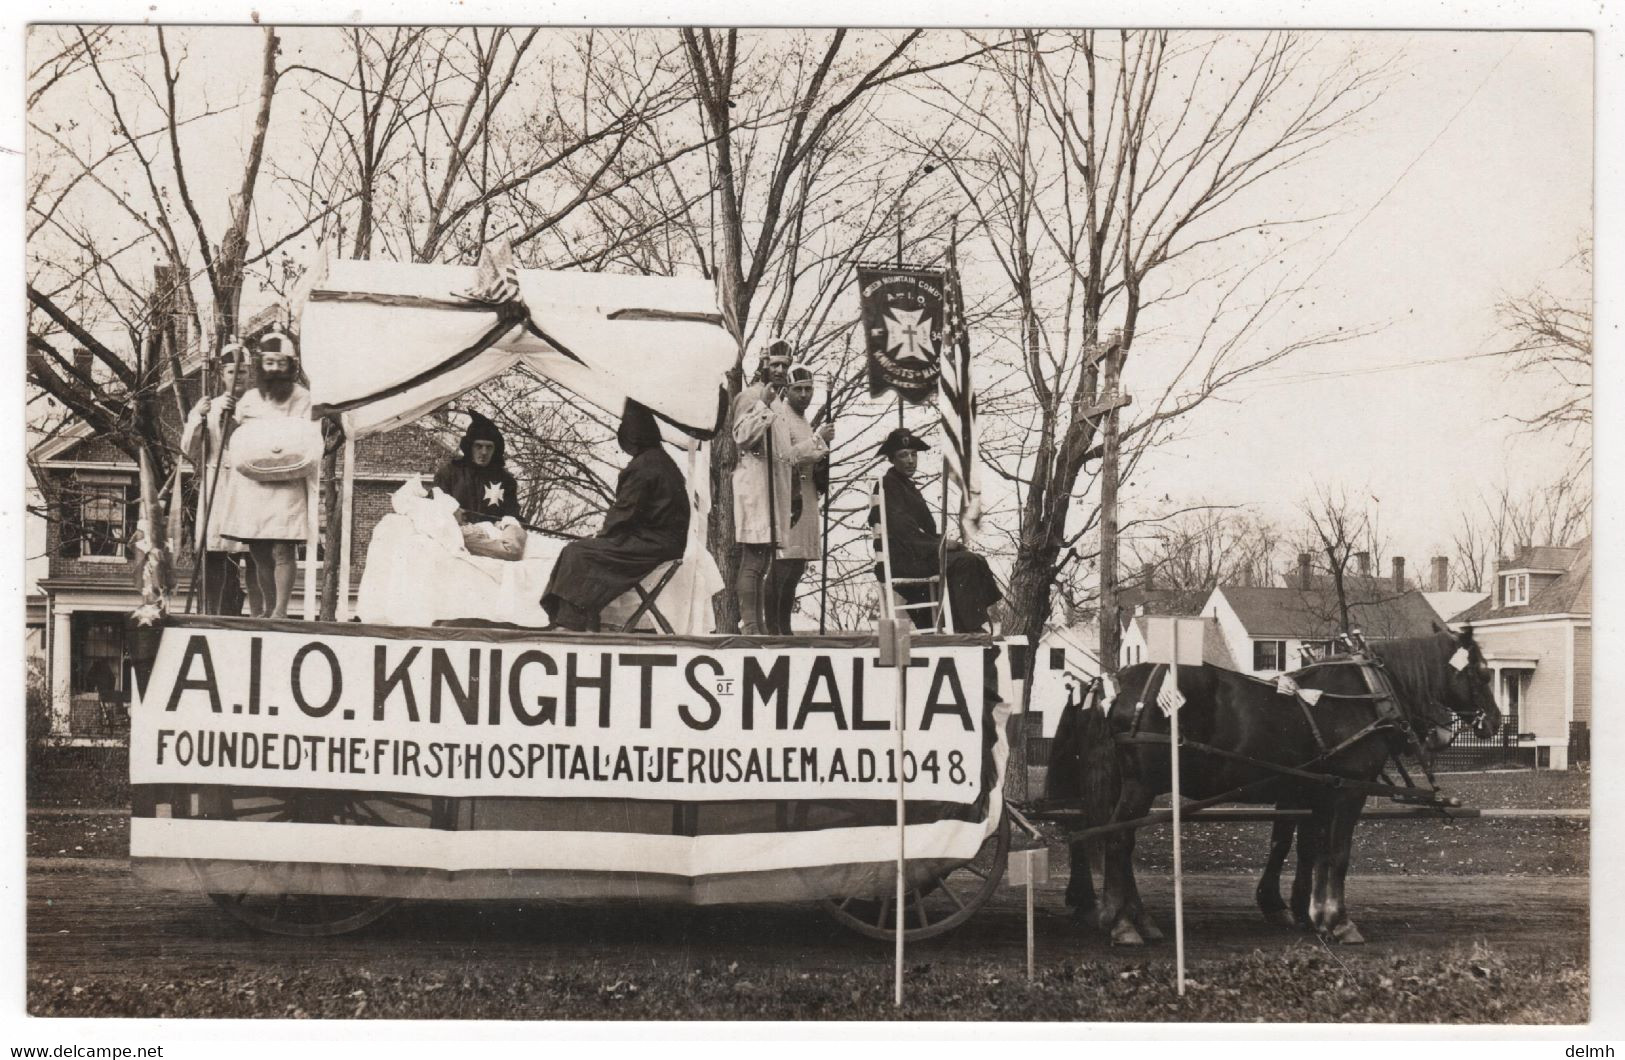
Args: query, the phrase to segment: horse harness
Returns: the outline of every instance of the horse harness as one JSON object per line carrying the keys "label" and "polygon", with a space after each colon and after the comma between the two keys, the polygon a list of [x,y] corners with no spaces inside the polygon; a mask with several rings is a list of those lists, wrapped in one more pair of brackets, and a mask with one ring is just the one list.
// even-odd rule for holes
{"label": "horse harness", "polygon": [[[1350,736],[1330,747],[1313,715],[1310,701],[1295,686],[1290,693],[1299,707],[1318,754],[1296,767],[1266,761],[1181,736],[1180,748],[1250,765],[1275,773],[1339,789],[1408,802],[1442,806],[1420,744],[1399,701],[1390,677],[1380,660],[1364,652],[1321,660],[1293,673],[1334,666],[1356,666],[1368,690],[1362,693],[1336,693],[1317,690],[1320,698],[1371,703],[1374,718]],[[1355,780],[1312,770],[1345,750],[1379,733],[1387,735],[1389,756],[1406,785]],[[1140,728],[1154,693],[1168,673],[1168,664],[1158,664],[1143,689],[1130,730],[1113,736],[1118,744],[1170,744],[1170,734],[1142,732]],[[1219,795],[1185,805],[1189,811],[1229,801],[1276,778],[1268,777],[1239,786]],[[1399,757],[1407,750],[1415,751],[1422,762],[1432,789],[1425,794],[1410,776]],[[1240,676],[1280,691],[1276,683],[1247,675]]]}

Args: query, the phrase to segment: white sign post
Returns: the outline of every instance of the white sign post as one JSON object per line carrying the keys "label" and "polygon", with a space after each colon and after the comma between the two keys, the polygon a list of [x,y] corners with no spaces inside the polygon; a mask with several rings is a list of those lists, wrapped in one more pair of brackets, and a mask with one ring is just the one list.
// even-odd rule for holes
{"label": "white sign post", "polygon": [[896,816],[898,841],[895,900],[894,1005],[902,1008],[904,995],[903,976],[905,941],[906,803],[904,757],[904,732],[907,692],[907,677],[910,664],[910,623],[905,619],[881,619],[878,630],[880,665],[895,667],[897,671],[895,711],[897,778]]}
{"label": "white sign post", "polygon": [[1158,704],[1168,714],[1170,726],[1170,754],[1173,845],[1174,907],[1177,990],[1182,997],[1185,992],[1181,833],[1180,748],[1179,714],[1185,698],[1178,690],[1179,665],[1183,664],[1200,666],[1202,662],[1204,627],[1204,620],[1156,616],[1147,619],[1147,658],[1168,665],[1168,682],[1158,696]]}

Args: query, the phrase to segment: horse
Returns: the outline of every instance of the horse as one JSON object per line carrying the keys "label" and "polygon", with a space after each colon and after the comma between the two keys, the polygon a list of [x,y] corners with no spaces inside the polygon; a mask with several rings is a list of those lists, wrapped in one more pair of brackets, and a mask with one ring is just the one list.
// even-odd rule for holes
{"label": "horse", "polygon": [[[1364,941],[1344,907],[1343,893],[1354,829],[1372,783],[1389,757],[1418,738],[1437,745],[1455,718],[1469,718],[1479,733],[1489,736],[1500,723],[1488,668],[1471,632],[1373,643],[1368,661],[1357,657],[1326,659],[1294,675],[1300,688],[1324,693],[1314,706],[1301,696],[1279,693],[1273,683],[1211,666],[1180,667],[1176,686],[1183,697],[1181,795],[1199,800],[1220,796],[1310,810],[1311,817],[1295,828],[1287,821],[1276,828],[1270,865],[1257,891],[1260,907],[1270,919],[1286,920],[1279,894],[1279,871],[1295,829],[1299,843],[1299,872],[1292,897],[1296,921],[1347,944]],[[1168,668],[1141,663],[1120,672],[1120,691],[1106,712],[1072,706],[1063,713],[1051,758],[1049,797],[1081,800],[1090,827],[1143,818],[1156,796],[1169,790],[1168,720],[1155,704]],[[1087,863],[1090,855],[1103,853],[1100,922],[1116,944],[1135,945],[1162,937],[1141,904],[1132,872],[1133,829],[1107,833],[1098,852],[1089,843],[1074,843],[1067,902],[1081,916],[1095,904]],[[1379,665],[1394,696],[1374,693],[1365,672],[1372,662]],[[1341,788],[1301,773],[1354,782]]]}

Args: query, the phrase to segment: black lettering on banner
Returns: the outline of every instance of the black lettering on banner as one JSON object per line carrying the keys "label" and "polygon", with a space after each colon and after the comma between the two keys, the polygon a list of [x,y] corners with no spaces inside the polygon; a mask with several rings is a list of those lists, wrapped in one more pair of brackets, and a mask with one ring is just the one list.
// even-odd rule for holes
{"label": "black lettering on banner", "polygon": [[[835,680],[832,661],[828,655],[818,655],[814,659],[811,671],[804,692],[794,726],[799,731],[805,727],[809,714],[816,712],[833,714],[836,729],[843,731],[848,728],[838,687]],[[821,682],[828,688],[828,699],[818,699],[814,698]]]}
{"label": "black lettering on banner", "polygon": [[652,726],[652,674],[655,667],[675,667],[677,663],[677,656],[669,654],[655,654],[627,653],[619,656],[619,665],[634,667],[640,669],[640,697],[639,720],[640,728],[647,730]]}
{"label": "black lettering on banner", "polygon": [[[343,685],[341,668],[335,653],[326,644],[312,641],[305,644],[296,652],[291,665],[291,689],[296,706],[308,716],[315,718],[324,717],[332,711],[341,698]],[[303,663],[312,652],[321,654],[329,666],[329,691],[325,703],[317,707],[308,702],[303,692]]]}
{"label": "black lettering on banner", "polygon": [[468,649],[467,685],[461,683],[445,648],[431,648],[430,722],[437,724],[441,719],[442,690],[447,692],[467,724],[478,725],[480,672],[478,647]]}
{"label": "black lettering on banner", "polygon": [[[964,731],[971,732],[975,727],[953,657],[944,655],[937,660],[921,724],[921,731],[929,731],[934,715],[941,714],[956,715],[961,719]],[[938,696],[947,685],[953,698],[946,702]]]}
{"label": "black lettering on banner", "polygon": [[875,754],[871,749],[861,748],[857,750],[857,780],[865,783],[874,781],[877,776],[878,766]]}
{"label": "black lettering on banner", "polygon": [[789,681],[789,657],[782,655],[775,659],[770,670],[764,673],[758,658],[753,655],[746,655],[743,661],[742,729],[748,731],[754,728],[754,697],[759,695],[764,706],[776,700],[776,727],[782,731],[788,727]]}
{"label": "black lettering on banner", "polygon": [[247,710],[250,715],[260,714],[261,679],[263,648],[263,638],[255,636],[250,638],[249,688]]}
{"label": "black lettering on banner", "polygon": [[488,724],[495,726],[501,722],[501,694],[502,652],[500,648],[490,648],[488,688],[489,692]]}
{"label": "black lettering on banner", "polygon": [[[178,676],[164,711],[172,712],[177,709],[180,697],[185,692],[194,690],[205,691],[209,694],[211,712],[217,714],[224,713],[216,680],[208,639],[203,634],[192,634],[189,638],[178,669]],[[192,661],[195,657],[201,660],[203,671],[202,679],[193,679],[189,677]]]}
{"label": "black lettering on banner", "polygon": [[720,661],[708,655],[698,655],[690,659],[685,669],[685,674],[689,687],[706,702],[709,708],[709,715],[703,720],[696,717],[687,702],[678,704],[678,711],[684,723],[693,729],[704,731],[713,728],[720,720],[721,704],[696,676],[696,668],[702,664],[710,665],[714,675],[724,672]]}
{"label": "black lettering on banner", "polygon": [[386,701],[397,685],[403,689],[409,721],[419,722],[419,714],[412,683],[410,679],[409,668],[420,651],[418,646],[411,647],[394,670],[386,675],[387,646],[380,644],[375,647],[374,668],[373,720],[380,721],[384,719]]}
{"label": "black lettering on banner", "polygon": [[844,751],[838,747],[833,749],[827,778],[829,782],[840,781],[847,781],[851,779],[846,765]]}
{"label": "black lettering on banner", "polygon": [[608,729],[610,723],[610,712],[613,668],[610,653],[600,653],[600,673],[595,677],[584,677],[577,672],[578,654],[572,651],[566,659],[565,725],[573,728],[576,724],[577,690],[588,688],[599,689],[599,727]]}
{"label": "black lettering on banner", "polygon": [[629,752],[625,746],[618,748],[611,779],[631,781],[633,777]]}
{"label": "black lettering on banner", "polygon": [[510,706],[518,720],[525,725],[551,724],[555,722],[557,703],[556,697],[543,695],[537,697],[538,710],[532,714],[525,706],[521,697],[521,676],[525,667],[533,663],[541,664],[545,674],[551,677],[557,675],[557,666],[550,656],[540,650],[526,650],[515,659],[509,674],[508,689]]}
{"label": "black lettering on banner", "polygon": [[860,657],[854,657],[852,661],[853,678],[852,685],[852,730],[857,731],[883,731],[889,728],[889,722],[884,719],[869,720],[864,717],[865,688],[864,673],[864,660]]}

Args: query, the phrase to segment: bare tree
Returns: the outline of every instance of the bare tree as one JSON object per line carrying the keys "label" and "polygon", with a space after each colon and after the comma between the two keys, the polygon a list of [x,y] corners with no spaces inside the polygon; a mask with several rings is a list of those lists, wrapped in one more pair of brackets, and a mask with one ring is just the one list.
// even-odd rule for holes
{"label": "bare tree", "polygon": [[1488,591],[1498,562],[1512,557],[1519,548],[1535,545],[1568,546],[1589,535],[1592,499],[1588,466],[1581,465],[1566,469],[1550,481],[1518,489],[1506,480],[1479,495],[1477,508],[1462,512],[1452,537],[1453,552],[1452,587],[1468,591]]}
{"label": "bare tree", "polygon": [[1591,298],[1592,250],[1588,237],[1565,265],[1562,294],[1542,284],[1523,296],[1502,298],[1496,312],[1512,343],[1504,352],[1509,364],[1509,374],[1547,388],[1536,399],[1534,412],[1512,417],[1532,431],[1551,432],[1583,448],[1582,465],[1589,466],[1592,422],[1592,307]]}
{"label": "bare tree", "polygon": [[[1299,506],[1305,523],[1300,546],[1303,552],[1319,560],[1310,568],[1324,575],[1300,593],[1302,608],[1323,632],[1349,632],[1360,626],[1370,636],[1393,636],[1399,631],[1385,626],[1386,613],[1382,605],[1403,595],[1407,589],[1380,575],[1386,543],[1376,508],[1343,490],[1319,490]],[[1352,610],[1358,606],[1362,610],[1358,622]]]}
{"label": "bare tree", "polygon": [[[251,107],[252,123],[237,184],[230,190],[225,228],[211,232],[192,184],[192,157],[183,149],[182,130],[211,111],[206,102],[194,102],[180,86],[188,51],[163,28],[120,27],[103,30],[59,30],[55,57],[38,64],[31,98],[41,105],[51,91],[72,81],[103,114],[107,124],[53,120],[32,113],[30,123],[37,173],[47,174],[30,189],[29,381],[137,461],[142,470],[143,549],[162,552],[165,523],[158,486],[178,496],[175,436],[184,407],[185,356],[194,344],[216,349],[235,334],[245,271],[269,251],[253,252],[251,234],[255,199],[278,79],[278,37],[265,29]],[[86,370],[56,348],[63,340],[89,352],[101,370]],[[212,329],[206,336],[193,277],[204,279]],[[106,340],[109,310],[126,336],[127,353]],[[149,281],[136,267],[139,251],[160,261]],[[157,399],[165,389],[172,395],[176,416],[166,416]]]}
{"label": "bare tree", "polygon": [[[1010,369],[983,398],[986,458],[1019,495],[1019,524],[1011,530],[1010,610],[1016,631],[1037,639],[1049,618],[1053,588],[1071,565],[1095,558],[1083,541],[1099,527],[1099,504],[1078,504],[1098,483],[1103,427],[1121,417],[1121,481],[1127,481],[1145,454],[1168,438],[1177,420],[1238,379],[1295,352],[1347,339],[1360,328],[1272,340],[1264,330],[1277,307],[1300,291],[1271,270],[1288,231],[1311,218],[1285,216],[1267,196],[1270,179],[1342,133],[1373,99],[1380,71],[1351,60],[1321,64],[1308,37],[1284,33],[1251,36],[1081,31],[1012,33],[1011,48],[984,56],[973,84],[943,82],[921,98],[952,118],[959,133],[934,153],[947,164],[1004,280],[1003,290],[989,296],[987,357]],[[1151,388],[1129,418],[1113,377],[1121,371],[1126,385],[1144,377]],[[1117,658],[1118,621],[1108,614],[1101,623],[1101,658]],[[1171,327],[1176,304],[1201,323],[1183,334]],[[1105,556],[1100,578],[1115,585],[1115,556]]]}
{"label": "bare tree", "polygon": [[1221,586],[1270,585],[1283,543],[1280,532],[1266,519],[1242,510],[1221,506],[1202,505],[1180,510],[1154,521],[1135,533],[1128,547],[1132,563],[1139,569],[1151,571],[1156,584],[1173,590],[1210,591]]}

